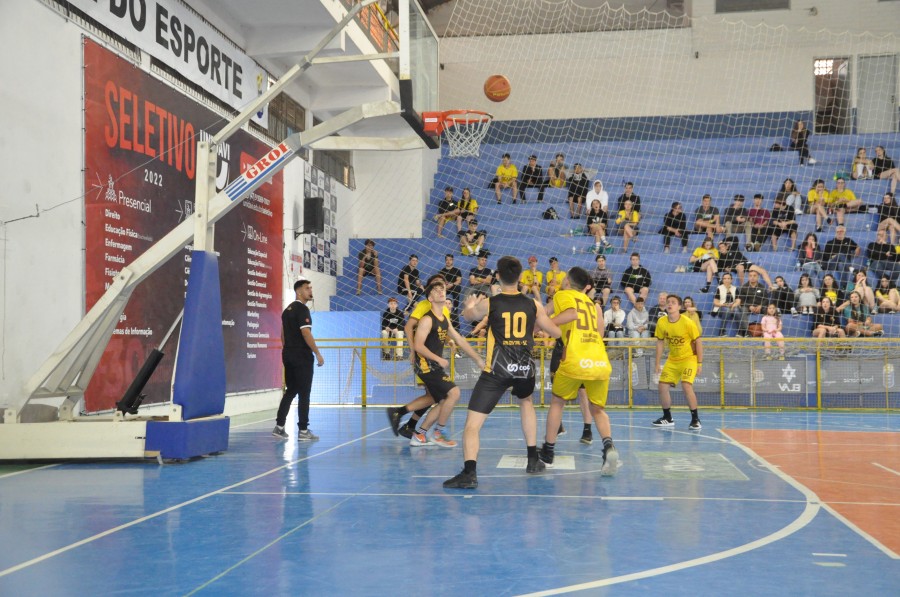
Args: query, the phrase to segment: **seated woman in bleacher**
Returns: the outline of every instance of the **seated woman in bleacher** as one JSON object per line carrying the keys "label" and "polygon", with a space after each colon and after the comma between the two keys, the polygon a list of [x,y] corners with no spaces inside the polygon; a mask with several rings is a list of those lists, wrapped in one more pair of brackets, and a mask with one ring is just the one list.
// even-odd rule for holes
{"label": "seated woman in bleacher", "polygon": [[550,186],[554,188],[562,188],[566,186],[567,176],[567,172],[564,163],[564,154],[558,152],[553,161],[548,166],[548,181]]}
{"label": "seated woman in bleacher", "polygon": [[589,188],[590,182],[584,171],[583,166],[579,163],[574,164],[574,170],[568,181],[568,201],[570,218],[575,219],[580,219],[582,215],[586,196]]}
{"label": "seated woman in bleacher", "polygon": [[868,283],[868,273],[865,267],[855,271],[853,280],[848,285],[848,290],[858,293],[862,302],[868,309],[877,313],[877,307],[873,290]]}
{"label": "seated woman in bleacher", "polygon": [[775,198],[777,204],[780,198],[786,206],[794,210],[795,216],[799,216],[804,213],[802,201],[803,199],[792,178],[786,178],[782,184]]}
{"label": "seated woman in bleacher", "polygon": [[702,336],[702,326],[701,321],[703,313],[697,308],[693,298],[687,295],[683,300],[683,304],[682,307],[686,316],[694,322]]}
{"label": "seated woman in bleacher", "polygon": [[878,304],[879,311],[887,313],[897,313],[900,309],[900,291],[898,291],[895,284],[886,276],[882,276],[875,290],[875,297]]}
{"label": "seated woman in bleacher", "polygon": [[668,253],[670,249],[670,245],[672,237],[681,239],[682,252],[687,252],[689,234],[686,230],[686,218],[683,212],[683,207],[681,203],[676,201],[672,203],[670,211],[665,215],[663,224],[658,233],[663,234],[664,242],[664,252]]}
{"label": "seated woman in bleacher", "polygon": [[[606,233],[608,225],[608,211],[603,206],[600,199],[593,199],[590,204],[590,208],[587,215],[587,222],[588,232],[595,238],[595,253],[601,252],[601,245],[606,248],[611,246],[606,237]],[[599,180],[595,182],[595,190],[599,183],[600,192],[605,193],[602,189],[602,184]],[[591,191],[588,196],[589,197],[596,191]],[[608,204],[608,195],[607,197],[607,206]]]}
{"label": "seated woman in bleacher", "polygon": [[814,285],[818,286],[822,278],[823,272],[822,266],[824,257],[821,249],[819,246],[817,236],[813,233],[809,233],[801,244],[798,253],[798,263],[801,269],[813,278]]}
{"label": "seated woman in bleacher", "polygon": [[868,265],[875,275],[879,277],[886,275],[889,279],[893,279],[894,273],[898,268],[897,255],[894,245],[888,242],[886,238],[886,231],[883,229],[878,229],[876,233],[876,239],[868,244],[866,251],[866,256],[868,259]]}
{"label": "seated woman in bleacher", "polygon": [[891,244],[895,246],[897,238],[897,233],[900,232],[900,205],[896,204],[896,199],[894,193],[890,192],[884,194],[882,203],[878,207],[879,219],[878,230],[886,230],[889,234]]}
{"label": "seated woman in bleacher", "polygon": [[874,164],[872,160],[867,157],[865,147],[859,147],[855,156],[851,164],[851,171],[850,169],[851,178],[855,180],[872,179],[874,176]]}
{"label": "seated woman in bleacher", "polygon": [[883,335],[883,325],[873,322],[869,308],[863,303],[859,293],[855,291],[850,293],[849,298],[849,304],[844,310],[844,316],[846,320],[845,330],[848,337],[866,337],[879,336]]}
{"label": "seated woman in bleacher", "polygon": [[873,161],[873,176],[879,180],[890,179],[890,189],[891,193],[896,192],[897,183],[900,181],[900,172],[895,165],[893,160],[886,155],[884,146],[877,146],[875,149],[876,156]]}
{"label": "seated woman in bleacher", "polygon": [[822,299],[828,298],[834,307],[839,311],[844,309],[847,304],[845,297],[845,291],[839,287],[834,277],[830,274],[825,274],[820,289],[820,295]]}
{"label": "seated woman in bleacher", "polygon": [[815,312],[815,316],[812,336],[819,339],[824,338],[838,337],[842,338],[846,336],[845,332],[841,327],[838,313],[829,297],[823,297],[820,305]]}
{"label": "seated woman in bleacher", "polygon": [[840,177],[836,179],[836,188],[830,192],[827,204],[828,213],[836,215],[838,225],[843,225],[845,213],[851,213],[859,211],[863,208],[863,202],[857,198],[854,192],[850,189],[846,187],[846,182],[844,178]]}
{"label": "seated woman in bleacher", "polygon": [[789,149],[798,151],[799,157],[799,162],[801,166],[805,164],[807,160],[811,165],[816,163],[816,160],[811,157],[808,146],[809,131],[802,120],[797,120],[792,128],[790,135]]}
{"label": "seated woman in bleacher", "polygon": [[827,203],[830,197],[830,193],[822,179],[817,179],[814,183],[807,196],[808,214],[816,214],[816,232],[821,232],[823,223],[826,219],[830,224],[830,219],[827,212]]}
{"label": "seated woman in bleacher", "polygon": [[617,231],[622,234],[624,239],[623,244],[623,252],[627,252],[629,246],[630,240],[636,236],[639,231],[640,213],[633,209],[633,203],[629,200],[624,201],[624,209],[620,211],[616,220],[617,227]]}
{"label": "seated woman in bleacher", "polygon": [[738,288],[733,285],[733,281],[732,274],[725,272],[722,276],[722,282],[717,288],[713,303],[714,307],[712,311],[712,316],[720,318],[720,324],[716,335],[722,336],[726,325],[729,320],[736,321],[740,321],[741,315],[741,308],[739,303],[736,304]]}
{"label": "seated woman in bleacher", "polygon": [[780,313],[785,313],[790,312],[794,315],[798,315],[795,305],[795,293],[787,284],[783,277],[779,275],[775,279],[775,287],[771,290],[770,295],[771,302],[774,303]]}
{"label": "seated woman in bleacher", "polygon": [[778,247],[778,241],[782,235],[788,236],[790,240],[790,246],[787,248],[791,251],[795,250],[797,237],[798,226],[794,209],[786,204],[783,196],[780,194],[775,197],[774,206],[771,216],[771,223],[772,235],[771,237],[773,250],[777,251]]}
{"label": "seated woman in bleacher", "polygon": [[621,307],[621,299],[617,296],[613,296],[610,300],[610,308],[604,312],[605,330],[605,337],[609,339],[625,338],[625,327],[626,313]]}
{"label": "seated woman in bleacher", "polygon": [[805,315],[813,315],[820,300],[820,293],[819,289],[812,285],[809,274],[804,273],[800,277],[795,295],[797,305],[801,313]]}
{"label": "seated woman in bleacher", "polygon": [[470,188],[466,187],[462,191],[461,197],[458,203],[458,207],[460,211],[461,220],[468,222],[476,217],[478,212],[479,207],[476,199],[472,196]]}
{"label": "seated woman in bleacher", "polygon": [[717,261],[720,256],[719,251],[713,247],[713,241],[708,237],[703,240],[702,245],[695,250],[689,259],[694,272],[705,272],[706,276],[706,284],[701,290],[702,293],[707,293],[712,283],[714,276],[718,282],[718,272]]}

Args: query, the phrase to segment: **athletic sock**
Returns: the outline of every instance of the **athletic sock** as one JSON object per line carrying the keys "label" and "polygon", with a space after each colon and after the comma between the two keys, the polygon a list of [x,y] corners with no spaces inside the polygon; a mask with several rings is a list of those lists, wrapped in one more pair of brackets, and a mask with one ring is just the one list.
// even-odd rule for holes
{"label": "athletic sock", "polygon": [[534,446],[527,446],[527,455],[529,459],[536,458],[537,456],[537,447],[536,445]]}
{"label": "athletic sock", "polygon": [[543,445],[542,449],[548,453],[553,454],[555,449],[555,443],[549,443],[545,441]]}
{"label": "athletic sock", "polygon": [[434,433],[439,433],[443,436],[444,428],[445,426],[438,423],[436,423],[434,427]]}
{"label": "athletic sock", "polygon": [[671,409],[662,409],[663,411],[663,416],[667,421],[671,421],[672,420]]}
{"label": "athletic sock", "polygon": [[583,432],[591,432],[592,430],[592,424],[588,423],[585,423],[583,427]]}
{"label": "athletic sock", "polygon": [[691,411],[690,409],[691,416],[693,421],[699,420],[698,411],[698,409],[692,409]]}
{"label": "athletic sock", "polygon": [[414,429],[416,433],[420,433],[424,434],[428,431],[422,427],[423,422],[424,424],[424,419],[420,419],[417,423]]}
{"label": "athletic sock", "polygon": [[603,448],[605,450],[614,445],[611,437],[606,437],[602,438]]}
{"label": "athletic sock", "polygon": [[430,407],[424,407],[426,408],[419,409],[415,411],[414,412],[414,418],[417,420],[423,416],[427,413]]}
{"label": "athletic sock", "polygon": [[464,465],[463,473],[476,473],[476,466],[477,462],[474,460],[465,460]]}

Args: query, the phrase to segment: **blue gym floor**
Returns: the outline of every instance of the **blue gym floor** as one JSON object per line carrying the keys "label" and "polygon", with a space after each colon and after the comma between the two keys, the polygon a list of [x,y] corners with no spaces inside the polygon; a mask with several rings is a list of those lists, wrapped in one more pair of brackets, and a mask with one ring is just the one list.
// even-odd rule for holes
{"label": "blue gym floor", "polygon": [[[892,503],[880,504],[893,519],[900,518],[900,468],[896,450],[900,416],[882,413],[702,412],[703,431],[688,433],[686,412],[676,409],[674,431],[649,426],[657,411],[612,411],[611,418],[622,465],[616,477],[600,477],[601,444],[581,445],[581,413],[567,409],[564,420],[569,432],[557,443],[558,467],[540,476],[528,476],[520,468],[498,468],[502,458],[525,455],[517,409],[500,409],[489,418],[482,434],[478,490],[444,490],[441,483],[462,468],[462,448],[410,448],[405,439],[392,436],[383,408],[312,408],[311,427],[322,439],[315,443],[280,442],[270,435],[271,413],[233,420],[230,450],[224,454],[184,463],[71,463],[32,468],[0,467],[0,595],[486,595],[559,594],[573,592],[594,595],[898,595],[900,563],[895,552],[839,514],[798,480],[727,436],[728,431],[781,429],[808,432],[853,432],[861,444],[873,433],[892,444],[868,482],[889,489]],[[821,450],[815,455],[821,468],[829,461],[855,467],[867,465],[845,448]],[[466,411],[458,408],[449,427],[459,440]],[[868,500],[858,486],[848,488],[862,502]],[[546,413],[539,410],[539,438]]]}

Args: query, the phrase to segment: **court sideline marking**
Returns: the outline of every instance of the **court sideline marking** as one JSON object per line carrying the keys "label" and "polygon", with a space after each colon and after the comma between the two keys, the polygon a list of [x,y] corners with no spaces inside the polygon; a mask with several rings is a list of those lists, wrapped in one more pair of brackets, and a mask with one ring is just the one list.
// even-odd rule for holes
{"label": "court sideline marking", "polygon": [[4,474],[0,474],[0,480],[19,475],[32,472],[49,468],[55,467],[60,465],[60,462],[51,464],[24,469],[22,470]]}
{"label": "court sideline marking", "polygon": [[107,530],[44,554],[1,571],[0,578],[6,576],[97,540],[142,523],[236,488],[260,479],[285,469],[298,463],[321,456],[388,430],[388,426],[376,431],[332,447],[314,455],[308,455],[252,477],[194,498]]}

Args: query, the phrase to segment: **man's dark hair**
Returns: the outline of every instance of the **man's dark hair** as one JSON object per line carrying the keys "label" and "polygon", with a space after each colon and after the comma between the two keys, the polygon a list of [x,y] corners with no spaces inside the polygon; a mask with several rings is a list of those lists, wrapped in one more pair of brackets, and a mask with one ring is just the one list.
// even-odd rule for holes
{"label": "man's dark hair", "polygon": [[624,186],[634,186],[634,183],[630,181],[627,181]]}
{"label": "man's dark hair", "polygon": [[446,282],[442,275],[435,275],[430,278],[428,284],[426,285],[425,292],[426,297],[437,287],[441,287],[446,288]]}
{"label": "man's dark hair", "polygon": [[426,287],[430,285],[435,281],[437,280],[446,281],[442,274],[434,274],[427,279],[426,283]]}
{"label": "man's dark hair", "polygon": [[517,284],[523,270],[522,264],[518,259],[512,256],[504,256],[499,259],[497,263],[497,270],[499,279],[502,284],[507,285]]}
{"label": "man's dark hair", "polygon": [[638,252],[633,252],[631,255],[631,257],[636,257],[640,258],[640,256]]}
{"label": "man's dark hair", "polygon": [[709,194],[704,194],[702,198],[703,199],[705,199],[710,198],[711,200],[711,195]]}
{"label": "man's dark hair", "polygon": [[575,290],[582,291],[590,284],[591,280],[590,274],[583,268],[577,266],[571,268],[568,272],[567,276],[568,276],[571,288]]}
{"label": "man's dark hair", "polygon": [[512,156],[508,153],[504,153],[502,157],[503,158],[509,158]]}
{"label": "man's dark hair", "polygon": [[299,289],[306,285],[311,284],[311,281],[306,279],[300,279],[302,280],[297,280],[294,284],[294,288],[295,292]]}
{"label": "man's dark hair", "polygon": [[671,210],[673,210],[677,207],[681,205],[681,203],[677,201],[674,201],[671,205]]}
{"label": "man's dark hair", "polygon": [[447,253],[449,254],[445,254],[445,258],[449,257],[450,258],[454,258],[454,255],[451,253]]}
{"label": "man's dark hair", "polygon": [[742,201],[746,198],[741,194],[737,194],[734,196],[734,200],[736,201],[738,200]]}
{"label": "man's dark hair", "polygon": [[677,300],[679,306],[683,306],[683,301],[681,297],[677,295],[673,294],[668,294],[666,301],[667,300],[673,298]]}
{"label": "man's dark hair", "polygon": [[414,258],[418,259],[418,255],[416,254],[410,254],[409,258],[410,260]]}
{"label": "man's dark hair", "polygon": [[759,193],[755,193],[757,194],[754,194],[754,200],[758,198],[760,199],[764,199],[763,194]]}

